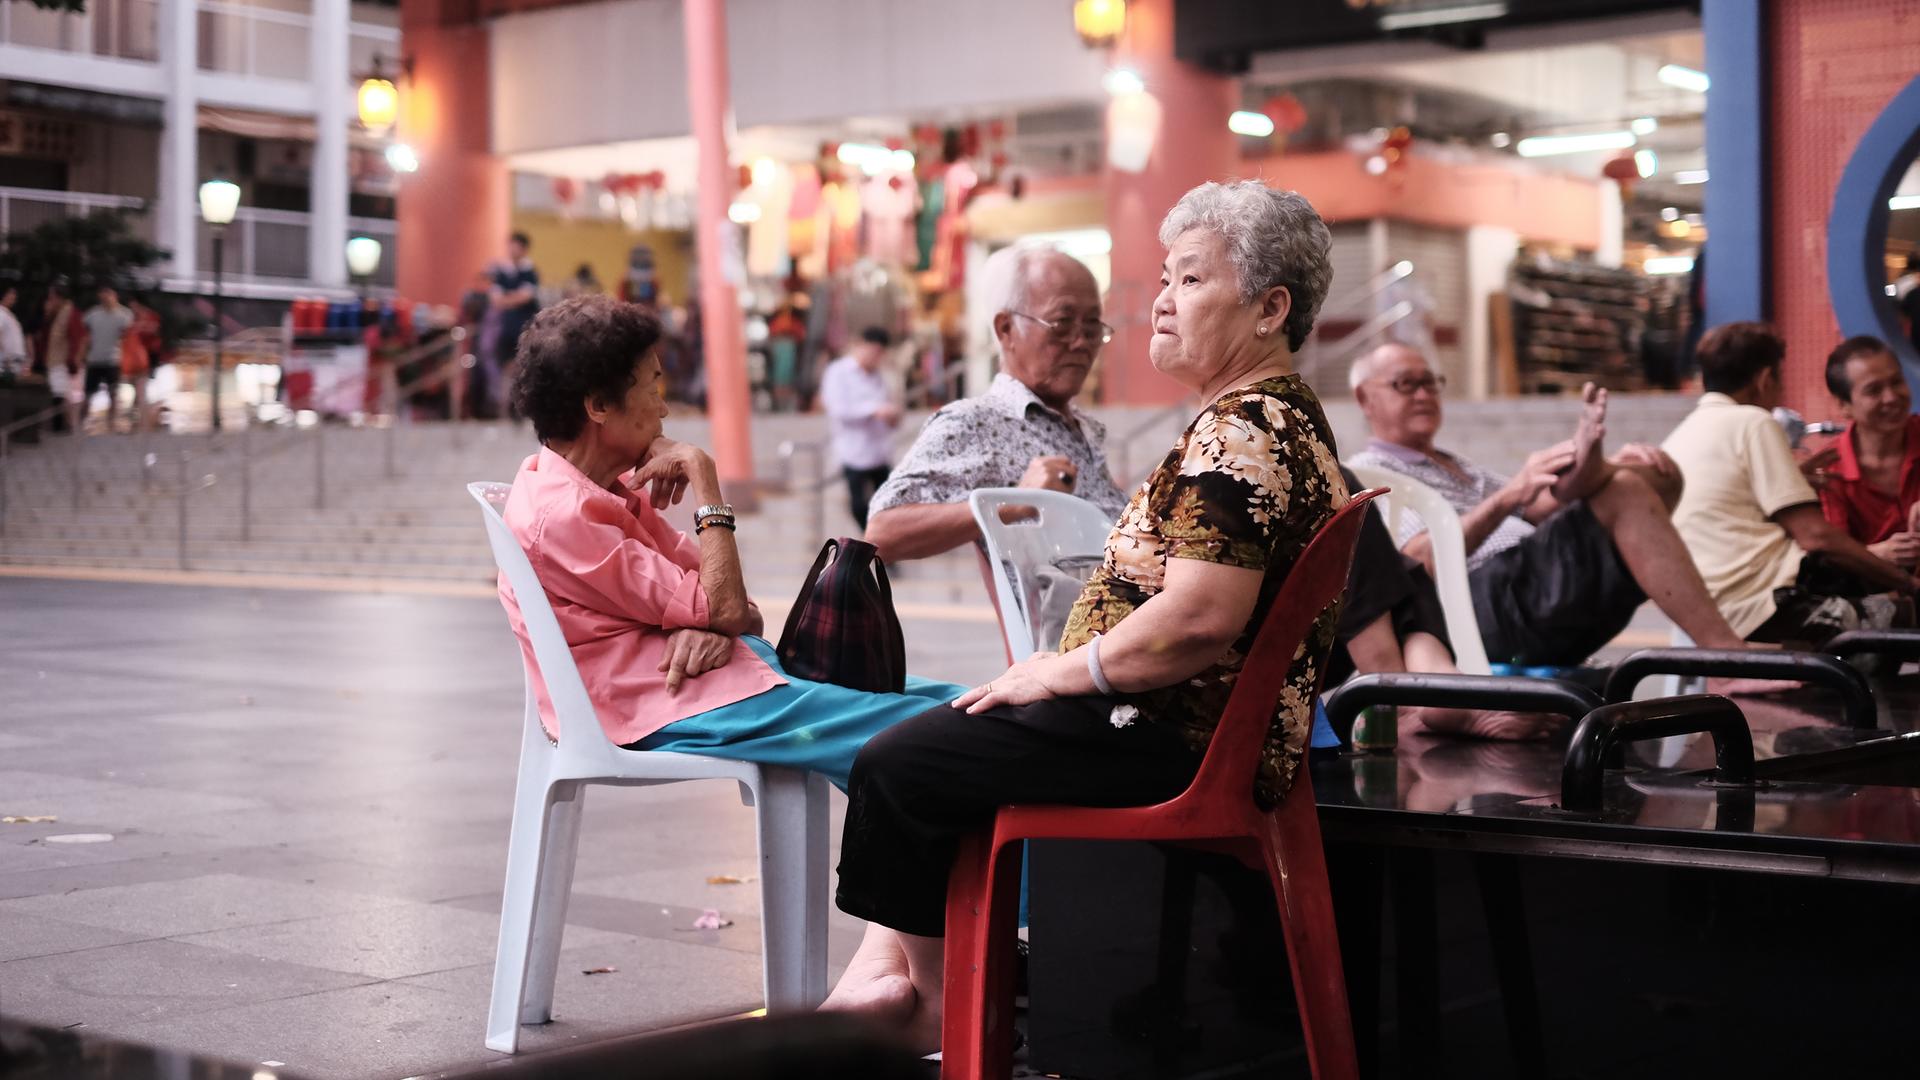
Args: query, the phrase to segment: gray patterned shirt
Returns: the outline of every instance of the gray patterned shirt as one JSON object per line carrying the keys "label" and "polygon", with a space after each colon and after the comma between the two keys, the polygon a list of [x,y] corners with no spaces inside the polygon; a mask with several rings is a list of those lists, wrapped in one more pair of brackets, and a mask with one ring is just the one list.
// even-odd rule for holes
{"label": "gray patterned shirt", "polygon": [[[1349,459],[1349,464],[1386,469],[1407,475],[1434,489],[1463,516],[1496,494],[1510,479],[1464,458],[1436,448],[1434,452],[1450,461],[1466,479],[1419,451],[1371,438],[1364,450]],[[1502,520],[1477,548],[1468,554],[1468,568],[1474,570],[1498,553],[1516,546],[1533,533],[1535,527],[1516,512]],[[1415,514],[1404,514],[1397,542],[1402,545],[1427,528]]]}
{"label": "gray patterned shirt", "polygon": [[1078,476],[1073,494],[1092,503],[1117,519],[1127,499],[1113,482],[1104,453],[1105,427],[1079,410],[1072,410],[1072,422],[1040,401],[1026,385],[1004,372],[997,374],[986,394],[950,403],[931,416],[909,450],[871,500],[869,512],[874,514],[900,505],[963,503],[974,489],[1016,486],[1033,457],[1061,455],[1073,463]]}

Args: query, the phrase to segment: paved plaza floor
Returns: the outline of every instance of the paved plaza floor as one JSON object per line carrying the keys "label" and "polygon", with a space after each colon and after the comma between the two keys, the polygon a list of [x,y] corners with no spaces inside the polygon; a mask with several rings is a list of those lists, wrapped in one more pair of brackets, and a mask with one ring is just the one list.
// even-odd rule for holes
{"label": "paved plaza floor", "polygon": [[[521,664],[492,597],[0,578],[0,816],[56,821],[0,824],[0,1016],[172,1046],[317,1077],[401,1077],[495,1060],[482,1041],[508,835],[521,714]],[[710,876],[752,877],[754,822],[731,783],[703,782],[647,789],[591,789],[551,1026],[526,1029],[522,1047],[535,1050],[739,1013],[761,1005],[757,885],[708,884]],[[910,671],[970,683],[1001,669],[997,630],[974,611],[924,607],[905,618]],[[835,912],[831,949],[836,975],[856,944],[860,925]],[[706,908],[734,922],[717,932],[691,928]]]}

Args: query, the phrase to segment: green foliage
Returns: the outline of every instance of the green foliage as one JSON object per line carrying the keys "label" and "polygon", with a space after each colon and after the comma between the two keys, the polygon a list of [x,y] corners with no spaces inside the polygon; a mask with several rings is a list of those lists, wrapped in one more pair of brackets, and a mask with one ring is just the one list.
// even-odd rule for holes
{"label": "green foliage", "polygon": [[62,217],[0,236],[0,285],[18,285],[21,295],[16,310],[29,325],[37,324],[49,288],[57,283],[67,287],[75,302],[87,307],[100,285],[114,285],[124,296],[152,306],[161,317],[163,346],[169,347],[204,328],[206,320],[193,310],[164,298],[142,272],[169,258],[170,253],[136,234],[130,224],[130,211],[103,209],[81,216]]}
{"label": "green foliage", "polygon": [[86,8],[85,0],[31,0],[33,6],[46,10],[75,13],[76,14],[83,13]]}

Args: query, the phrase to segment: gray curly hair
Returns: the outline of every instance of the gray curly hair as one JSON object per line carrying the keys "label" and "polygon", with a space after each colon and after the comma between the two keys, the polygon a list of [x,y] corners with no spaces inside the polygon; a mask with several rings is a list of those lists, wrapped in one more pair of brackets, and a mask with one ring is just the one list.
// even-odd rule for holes
{"label": "gray curly hair", "polygon": [[1276,191],[1257,179],[1224,184],[1209,181],[1192,189],[1171,209],[1159,228],[1158,240],[1168,247],[1181,235],[1196,228],[1211,230],[1223,238],[1236,275],[1242,302],[1250,304],[1271,287],[1285,286],[1292,302],[1283,326],[1291,349],[1299,350],[1310,333],[1331,284],[1330,231],[1309,202],[1295,191]]}

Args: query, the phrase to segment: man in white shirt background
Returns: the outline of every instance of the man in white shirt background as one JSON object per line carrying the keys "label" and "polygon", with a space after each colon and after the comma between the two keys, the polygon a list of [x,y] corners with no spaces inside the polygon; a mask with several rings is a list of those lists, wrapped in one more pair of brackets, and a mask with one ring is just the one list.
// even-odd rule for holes
{"label": "man in white shirt background", "polygon": [[834,450],[846,478],[852,515],[864,533],[867,524],[869,502],[890,473],[892,435],[902,416],[880,369],[892,340],[885,329],[868,326],[849,354],[832,361],[823,374],[819,397],[831,424]]}
{"label": "man in white shirt background", "polygon": [[0,285],[0,373],[24,374],[29,366],[26,343],[22,327],[13,310],[18,303],[18,290],[14,285]]}

